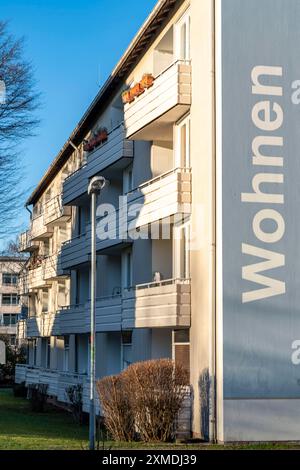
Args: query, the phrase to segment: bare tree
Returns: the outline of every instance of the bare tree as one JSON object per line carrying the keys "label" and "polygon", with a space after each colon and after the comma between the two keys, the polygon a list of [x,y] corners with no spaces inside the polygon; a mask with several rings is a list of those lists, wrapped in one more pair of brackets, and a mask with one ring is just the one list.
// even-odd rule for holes
{"label": "bare tree", "polygon": [[18,189],[18,183],[24,167],[21,161],[21,153],[20,144],[27,138],[33,135],[33,131],[39,122],[36,116],[36,111],[39,104],[39,95],[35,90],[32,65],[24,59],[24,39],[16,39],[9,33],[7,23],[0,20],[0,81],[2,85],[0,105],[0,228],[0,239],[6,238],[8,234],[16,233],[17,228],[20,224],[19,219],[20,210],[24,202],[24,188]]}

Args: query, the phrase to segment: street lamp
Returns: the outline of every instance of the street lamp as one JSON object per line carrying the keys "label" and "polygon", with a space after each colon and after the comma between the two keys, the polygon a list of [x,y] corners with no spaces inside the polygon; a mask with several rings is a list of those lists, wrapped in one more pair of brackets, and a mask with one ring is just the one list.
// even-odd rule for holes
{"label": "street lamp", "polygon": [[90,450],[95,450],[96,419],[95,412],[95,361],[96,357],[95,354],[96,350],[95,341],[95,310],[96,288],[96,209],[97,197],[104,188],[107,182],[103,176],[96,176],[90,180],[88,188],[88,194],[91,198],[91,301],[90,324],[90,405],[89,428],[89,446]]}

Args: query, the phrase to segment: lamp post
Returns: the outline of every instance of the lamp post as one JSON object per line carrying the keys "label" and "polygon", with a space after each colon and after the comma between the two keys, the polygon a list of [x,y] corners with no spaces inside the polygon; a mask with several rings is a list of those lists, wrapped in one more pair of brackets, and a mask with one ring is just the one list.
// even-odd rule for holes
{"label": "lamp post", "polygon": [[88,187],[88,194],[91,198],[91,301],[90,324],[90,405],[89,428],[89,446],[90,450],[95,450],[96,421],[95,408],[95,372],[96,358],[95,354],[96,350],[95,343],[95,310],[96,288],[96,209],[97,197],[106,184],[105,178],[101,176],[92,177]]}

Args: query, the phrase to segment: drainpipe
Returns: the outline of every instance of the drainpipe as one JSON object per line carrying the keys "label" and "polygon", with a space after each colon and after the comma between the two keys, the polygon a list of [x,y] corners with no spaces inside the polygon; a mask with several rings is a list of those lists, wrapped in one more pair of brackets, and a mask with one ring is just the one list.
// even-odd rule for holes
{"label": "drainpipe", "polygon": [[25,208],[30,214],[30,218],[32,218],[32,212],[29,208],[27,204],[26,203]]}
{"label": "drainpipe", "polygon": [[216,55],[216,0],[211,0],[212,16],[212,73],[213,113],[212,121],[213,135],[212,149],[213,153],[213,160],[214,164],[213,169],[213,222],[213,236],[214,238],[212,246],[213,279],[214,284],[213,288],[214,294],[213,299],[211,334],[212,347],[211,374],[212,378],[211,391],[211,404],[212,408],[211,419],[210,440],[215,443],[217,440],[217,379],[216,375],[217,367],[217,303],[216,299],[217,291],[217,264],[216,253],[217,227],[216,212],[217,208],[216,203],[216,191],[217,187],[216,176],[216,98],[216,69],[215,65]]}

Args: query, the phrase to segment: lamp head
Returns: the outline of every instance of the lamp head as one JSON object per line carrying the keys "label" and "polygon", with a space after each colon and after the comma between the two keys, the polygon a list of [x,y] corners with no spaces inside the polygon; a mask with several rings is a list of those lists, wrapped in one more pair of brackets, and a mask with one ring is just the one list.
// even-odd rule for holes
{"label": "lamp head", "polygon": [[104,188],[108,182],[103,176],[94,176],[90,181],[88,188],[88,195],[94,194],[98,195]]}

